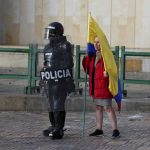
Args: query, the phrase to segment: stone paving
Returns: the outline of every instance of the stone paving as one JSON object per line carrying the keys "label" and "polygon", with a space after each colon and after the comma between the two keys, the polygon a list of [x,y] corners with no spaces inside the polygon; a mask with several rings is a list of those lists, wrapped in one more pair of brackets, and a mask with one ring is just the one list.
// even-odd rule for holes
{"label": "stone paving", "polygon": [[111,139],[112,130],[107,116],[104,111],[104,124],[103,128],[104,132],[104,137],[90,137],[87,135],[95,130],[95,113],[86,113],[85,124],[84,137],[82,136],[83,126],[83,112],[68,112],[66,119],[66,124],[65,126],[67,130],[63,139],[59,140],[52,140],[48,137],[44,137],[42,134],[42,130],[48,127],[49,125],[47,112],[28,112],[7,111],[3,112],[0,112],[0,150],[150,150],[150,116],[148,112],[140,113],[142,112],[121,112],[120,115],[117,111],[118,125],[119,129],[121,133],[121,137],[117,139]]}

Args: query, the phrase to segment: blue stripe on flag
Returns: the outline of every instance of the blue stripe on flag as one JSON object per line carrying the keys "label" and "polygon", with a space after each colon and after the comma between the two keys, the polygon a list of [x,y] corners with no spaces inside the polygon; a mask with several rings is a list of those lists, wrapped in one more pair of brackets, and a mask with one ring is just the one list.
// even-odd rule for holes
{"label": "blue stripe on flag", "polygon": [[121,108],[122,96],[121,83],[120,79],[118,79],[118,93],[114,98],[118,106],[118,109],[120,112]]}
{"label": "blue stripe on flag", "polygon": [[90,56],[94,55],[96,51],[95,52],[94,44],[90,43],[87,43],[87,52]]}

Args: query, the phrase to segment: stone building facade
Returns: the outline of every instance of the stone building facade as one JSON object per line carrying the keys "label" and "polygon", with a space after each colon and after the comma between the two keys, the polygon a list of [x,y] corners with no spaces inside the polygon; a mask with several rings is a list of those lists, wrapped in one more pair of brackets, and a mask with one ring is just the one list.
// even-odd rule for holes
{"label": "stone building facade", "polygon": [[86,45],[87,33],[87,20],[88,12],[91,12],[92,15],[97,21],[102,28],[106,35],[111,46],[122,45],[133,48],[150,48],[150,10],[149,8],[150,4],[150,0],[0,0],[0,44],[11,45],[28,45],[28,43],[37,43],[41,45],[44,43],[43,39],[43,35],[44,29],[50,22],[55,21],[60,21],[64,25],[65,29],[65,34],[69,36],[71,41],[76,45],[78,44],[84,47]]}
{"label": "stone building facade", "polygon": [[[89,11],[101,27],[106,35],[111,47],[118,45],[120,46],[124,45],[132,50],[136,51],[140,50],[150,52],[150,10],[149,8],[150,4],[150,0],[0,0],[0,45],[11,45],[28,46],[29,43],[38,43],[38,45],[44,45],[44,29],[50,22],[57,21],[61,22],[64,26],[65,30],[65,33],[71,42],[76,45],[81,45],[81,47],[85,47],[87,38],[87,29],[88,15]],[[150,72],[150,59],[144,58],[141,59],[137,58],[132,59],[127,61],[127,71],[131,71],[140,72],[138,71]],[[24,67],[24,64],[27,64],[27,60],[24,56],[19,55],[19,59],[20,57],[24,58],[19,60],[19,64],[16,58],[14,65],[12,62],[9,65],[8,62],[4,63],[5,61],[1,61],[0,67],[12,67],[16,66],[20,67]],[[5,60],[4,54],[0,54],[1,60]],[[12,58],[8,54],[7,58]],[[26,63],[21,63],[22,61]]]}

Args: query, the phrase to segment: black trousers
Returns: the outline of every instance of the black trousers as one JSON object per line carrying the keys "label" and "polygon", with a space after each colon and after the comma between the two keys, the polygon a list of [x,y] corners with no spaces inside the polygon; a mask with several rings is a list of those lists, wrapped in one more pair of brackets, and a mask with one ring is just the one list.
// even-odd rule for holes
{"label": "black trousers", "polygon": [[48,83],[48,105],[49,117],[52,127],[52,138],[57,138],[55,139],[59,138],[58,139],[63,137],[64,133],[63,128],[65,124],[65,119],[66,115],[65,108],[65,103],[67,95],[67,87],[66,82],[56,83],[58,84],[51,84],[49,81]]}
{"label": "black trousers", "polygon": [[51,112],[61,111],[65,111],[65,103],[67,95],[67,91],[65,86],[66,86],[64,82],[56,84],[54,84],[48,83],[48,111]]}

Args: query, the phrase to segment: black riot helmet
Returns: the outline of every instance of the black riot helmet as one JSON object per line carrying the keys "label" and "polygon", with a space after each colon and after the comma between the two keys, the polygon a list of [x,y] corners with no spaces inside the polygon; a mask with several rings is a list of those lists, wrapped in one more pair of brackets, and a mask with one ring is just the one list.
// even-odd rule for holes
{"label": "black riot helmet", "polygon": [[51,37],[53,37],[62,36],[64,32],[64,29],[62,24],[58,22],[53,22],[49,24],[47,28],[45,28],[45,37],[43,38],[48,39]]}

